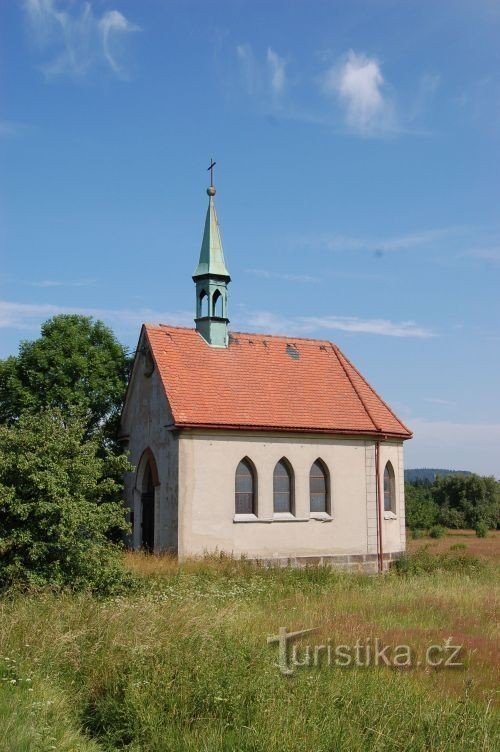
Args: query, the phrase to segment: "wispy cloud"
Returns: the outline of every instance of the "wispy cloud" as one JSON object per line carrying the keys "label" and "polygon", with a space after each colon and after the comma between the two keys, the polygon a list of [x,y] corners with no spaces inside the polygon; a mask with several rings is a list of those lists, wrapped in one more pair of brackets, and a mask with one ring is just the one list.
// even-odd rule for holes
{"label": "wispy cloud", "polygon": [[473,249],[461,255],[463,255],[480,260],[486,261],[495,264],[500,264],[500,246],[495,247],[489,247]]}
{"label": "wispy cloud", "polygon": [[181,311],[167,312],[156,311],[148,308],[128,309],[110,309],[90,307],[64,306],[49,304],[18,303],[10,301],[0,300],[0,328],[8,328],[24,330],[36,330],[44,320],[55,315],[71,313],[94,317],[102,320],[115,327],[121,332],[130,332],[137,331],[141,324],[145,322],[169,323],[176,325],[191,325],[193,318],[192,312]]}
{"label": "wispy cloud", "polygon": [[[92,307],[62,306],[53,304],[22,303],[0,300],[0,328],[25,329],[35,329],[46,319],[57,314],[74,313],[101,319],[111,325],[115,326],[121,331],[133,331],[146,321],[178,325],[193,326],[193,313],[189,311],[157,311],[147,308],[127,309],[111,309]],[[236,328],[254,327],[259,330],[266,329],[275,333],[310,334],[327,330],[339,330],[353,333],[401,337],[426,338],[434,336],[434,333],[410,321],[397,323],[382,319],[365,319],[338,316],[282,317],[267,311],[251,311],[241,307],[239,313],[233,318]]]}
{"label": "wispy cloud", "polygon": [[393,104],[387,90],[387,86],[382,74],[380,62],[375,58],[350,50],[341,61],[329,68],[325,73],[323,79],[323,90],[328,95],[333,95],[339,100],[344,112],[345,122],[348,127],[357,133],[363,135],[370,135],[397,130],[397,125]]}
{"label": "wispy cloud", "polygon": [[250,44],[241,44],[236,47],[236,53],[247,94],[256,100],[260,105],[265,105],[271,109],[277,104],[280,98],[284,93],[286,86],[286,60],[269,46],[265,58],[257,56]]}
{"label": "wispy cloud", "polygon": [[100,17],[95,15],[91,2],[46,0],[24,0],[24,6],[30,29],[34,39],[41,50],[51,58],[40,67],[48,79],[64,76],[83,79],[92,69],[104,64],[112,73],[121,78],[127,78],[125,67],[119,62],[117,49],[125,36],[141,29],[116,10],[105,11]]}
{"label": "wispy cloud", "polygon": [[372,239],[334,234],[322,234],[298,237],[296,241],[298,245],[330,251],[374,251],[380,255],[385,252],[396,252],[414,248],[429,246],[448,237],[464,232],[467,228],[456,226],[427,229],[384,238],[382,237]]}
{"label": "wispy cloud", "polygon": [[438,405],[443,406],[447,406],[452,407],[456,406],[456,402],[440,398],[431,397],[427,397],[423,400],[429,403]]}
{"label": "wispy cloud", "polygon": [[292,68],[292,63],[272,48],[268,47],[266,56],[257,54],[249,43],[236,46],[241,88],[259,110],[282,119],[297,121],[326,128],[332,132],[363,137],[390,137],[403,134],[414,135],[428,135],[429,131],[418,125],[440,84],[440,76],[435,73],[422,74],[408,94],[399,92],[390,84],[382,70],[382,64],[378,58],[361,51],[350,50],[332,62],[331,54],[321,56],[322,70],[314,76]]}
{"label": "wispy cloud", "polygon": [[281,95],[285,89],[286,77],[285,67],[286,63],[285,58],[280,57],[270,46],[267,51],[267,58],[268,70],[270,78],[270,83],[272,91],[277,95]]}
{"label": "wispy cloud", "polygon": [[67,280],[60,280],[49,279],[29,282],[27,284],[34,287],[45,288],[50,288],[61,287],[65,288],[72,287],[86,287],[95,284],[95,279]]}
{"label": "wispy cloud", "polygon": [[245,269],[245,272],[265,279],[276,279],[286,281],[305,283],[317,283],[321,281],[320,278],[304,274],[294,274],[275,272],[263,269],[257,269],[251,268],[249,269]]}
{"label": "wispy cloud", "polygon": [[242,325],[251,326],[276,333],[297,334],[309,335],[324,331],[335,330],[358,334],[363,334],[407,338],[417,338],[424,339],[436,336],[434,332],[411,321],[395,322],[384,319],[363,319],[355,317],[337,316],[313,316],[285,317],[266,311],[245,311],[238,315],[238,326]]}
{"label": "wispy cloud", "polygon": [[7,120],[0,120],[0,138],[9,138],[14,137],[26,130],[28,126],[25,124],[11,121]]}

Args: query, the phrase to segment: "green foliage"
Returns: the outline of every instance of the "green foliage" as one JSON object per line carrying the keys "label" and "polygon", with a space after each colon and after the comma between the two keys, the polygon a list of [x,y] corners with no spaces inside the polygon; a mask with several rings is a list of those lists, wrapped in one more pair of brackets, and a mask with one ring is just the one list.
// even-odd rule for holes
{"label": "green foliage", "polygon": [[500,484],[492,477],[483,477],[476,475],[468,476],[449,476],[445,478],[438,478],[433,488],[433,497],[440,508],[440,521],[446,525],[451,511],[459,514],[464,521],[465,526],[474,529],[479,521],[483,522],[490,528],[496,528],[500,521]]}
{"label": "green foliage", "polygon": [[478,558],[468,554],[464,553],[462,549],[457,546],[453,546],[448,552],[441,554],[436,554],[429,551],[427,546],[425,546],[412,554],[405,554],[395,562],[395,571],[401,575],[414,575],[427,574],[439,572],[453,572],[466,575],[474,575],[482,571],[486,568],[486,564]]}
{"label": "green foliage", "polygon": [[446,528],[440,525],[433,525],[429,530],[429,537],[436,539],[441,538],[443,538],[446,534]]}
{"label": "green foliage", "polygon": [[412,530],[421,529],[427,529],[431,527],[436,523],[439,512],[439,507],[433,500],[430,486],[425,484],[414,485],[406,482],[405,487],[406,526]]}
{"label": "green foliage", "polygon": [[488,527],[485,522],[481,520],[481,521],[477,522],[475,529],[476,536],[479,538],[486,538],[487,536],[488,531]]}
{"label": "green foliage", "polygon": [[14,424],[24,412],[35,414],[44,409],[59,409],[67,417],[74,414],[85,416],[87,433],[102,429],[105,438],[114,438],[125,391],[129,364],[125,349],[116,339],[112,331],[101,322],[80,315],[57,315],[43,324],[40,338],[34,341],[23,341],[20,347],[18,356],[12,356],[0,362],[0,423]]}
{"label": "green foliage", "polygon": [[460,529],[466,528],[473,529],[481,522],[488,528],[494,529],[500,526],[500,483],[492,477],[484,477],[472,474],[452,474],[445,477],[437,477],[433,483],[419,481],[405,484],[406,508],[406,524],[412,530],[417,529],[430,528],[437,524],[447,528]]}
{"label": "green foliage", "polygon": [[111,531],[124,531],[126,527],[120,485],[113,479],[128,470],[128,462],[124,456],[116,456],[107,449],[102,457],[99,435],[85,439],[85,421],[72,418],[68,420],[58,411],[47,411],[37,415],[23,414],[14,426],[0,426],[0,586],[42,586],[46,585],[67,586],[76,590],[86,588],[103,593],[113,592],[124,584],[126,578],[121,565],[119,547],[108,541]]}

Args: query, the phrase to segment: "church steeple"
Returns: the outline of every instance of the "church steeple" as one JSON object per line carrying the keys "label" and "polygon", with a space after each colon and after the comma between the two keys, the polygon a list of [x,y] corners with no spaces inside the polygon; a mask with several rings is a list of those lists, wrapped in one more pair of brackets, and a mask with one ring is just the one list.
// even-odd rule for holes
{"label": "church steeple", "polygon": [[211,184],[207,190],[209,200],[199,261],[193,277],[196,287],[196,329],[211,346],[218,347],[228,347],[227,286],[230,281],[230,276],[225,263],[219,226],[214,201],[216,190],[213,184],[213,168],[216,163],[212,161],[209,169],[211,173]]}

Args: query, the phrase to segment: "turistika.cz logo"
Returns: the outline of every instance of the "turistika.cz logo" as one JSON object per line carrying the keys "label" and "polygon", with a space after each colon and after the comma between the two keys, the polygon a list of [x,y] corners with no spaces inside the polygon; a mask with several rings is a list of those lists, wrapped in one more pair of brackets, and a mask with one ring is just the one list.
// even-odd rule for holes
{"label": "turistika.cz logo", "polygon": [[408,669],[422,667],[438,669],[463,667],[463,645],[453,645],[453,637],[448,637],[440,644],[432,644],[419,652],[407,644],[390,645],[377,638],[358,639],[353,645],[335,645],[329,637],[323,644],[294,645],[294,640],[307,634],[318,631],[318,628],[314,628],[289,632],[286,627],[280,627],[277,635],[267,636],[267,643],[277,645],[278,649],[278,667],[284,675],[292,675],[297,668],[312,667],[344,668],[385,666],[396,669]]}

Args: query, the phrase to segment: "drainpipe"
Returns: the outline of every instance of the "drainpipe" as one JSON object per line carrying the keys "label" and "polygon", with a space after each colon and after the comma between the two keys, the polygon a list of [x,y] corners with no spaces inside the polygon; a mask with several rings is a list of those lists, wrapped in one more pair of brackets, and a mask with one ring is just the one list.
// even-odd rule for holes
{"label": "drainpipe", "polygon": [[375,441],[376,483],[376,500],[377,522],[377,543],[378,565],[378,570],[379,574],[383,574],[383,542],[382,511],[382,507],[380,487],[380,441]]}

